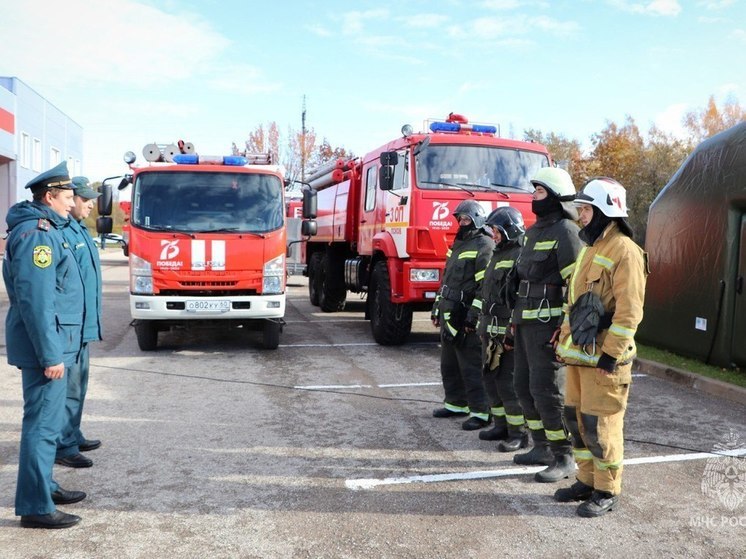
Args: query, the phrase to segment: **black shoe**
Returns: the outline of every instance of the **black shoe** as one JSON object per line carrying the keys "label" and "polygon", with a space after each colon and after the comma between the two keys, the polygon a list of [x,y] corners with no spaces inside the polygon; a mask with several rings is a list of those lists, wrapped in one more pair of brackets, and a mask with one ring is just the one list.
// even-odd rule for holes
{"label": "black shoe", "polygon": [[525,434],[520,436],[512,436],[505,440],[499,442],[496,449],[500,452],[514,452],[520,449],[528,447],[528,436],[529,435]]}
{"label": "black shoe", "polygon": [[42,515],[31,515],[21,516],[21,526],[25,528],[35,528],[58,529],[71,527],[80,522],[81,518],[75,515],[65,513],[59,510],[50,514]]}
{"label": "black shoe", "polygon": [[487,426],[491,423],[491,419],[484,420],[475,416],[473,416],[468,419],[462,423],[462,429],[469,431],[474,430],[481,429]]}
{"label": "black shoe", "polygon": [[75,454],[77,455],[73,455],[55,459],[55,464],[57,464],[73,468],[85,468],[93,466],[93,461],[80,454]]}
{"label": "black shoe", "polygon": [[554,499],[559,502],[585,501],[591,498],[593,491],[593,487],[587,485],[577,480],[573,485],[567,488],[558,489],[554,495]]}
{"label": "black shoe", "polygon": [[85,440],[84,442],[79,444],[79,451],[86,452],[94,450],[101,446],[101,440]]}
{"label": "black shoe", "polygon": [[57,505],[71,504],[79,502],[86,498],[86,493],[81,491],[69,491],[59,487],[57,491],[53,492],[51,496],[53,503]]}
{"label": "black shoe", "polygon": [[450,410],[446,408],[437,408],[432,413],[433,417],[438,418],[444,418],[468,415],[468,412],[459,412]]}
{"label": "black shoe", "polygon": [[514,455],[513,459],[514,463],[521,465],[548,465],[552,464],[554,460],[554,456],[545,442],[545,445],[536,446],[526,453]]}
{"label": "black shoe", "polygon": [[499,440],[503,440],[508,438],[508,432],[506,427],[502,425],[495,425],[492,429],[481,431],[479,434],[479,439],[483,440],[494,441]]}
{"label": "black shoe", "polygon": [[556,456],[552,464],[547,468],[535,474],[535,481],[543,483],[550,483],[559,481],[567,478],[572,474],[574,474],[576,467],[572,454],[561,454]]}
{"label": "black shoe", "polygon": [[579,505],[576,512],[579,516],[588,518],[601,516],[619,506],[619,495],[613,495],[608,492],[594,490],[591,497],[586,501]]}

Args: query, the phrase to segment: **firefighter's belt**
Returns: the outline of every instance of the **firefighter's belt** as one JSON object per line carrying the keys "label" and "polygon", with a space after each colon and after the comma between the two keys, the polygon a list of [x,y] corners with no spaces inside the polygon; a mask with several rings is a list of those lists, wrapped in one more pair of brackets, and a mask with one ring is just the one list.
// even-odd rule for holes
{"label": "firefighter's belt", "polygon": [[512,314],[512,310],[503,304],[499,303],[493,303],[487,302],[483,304],[483,313],[488,316],[494,317],[500,319],[506,319],[510,318]]}
{"label": "firefighter's belt", "polygon": [[446,285],[442,285],[440,292],[441,298],[449,301],[456,302],[464,302],[466,293],[461,290],[450,288]]}
{"label": "firefighter's belt", "polygon": [[535,298],[555,300],[561,299],[563,297],[562,286],[551,284],[532,283],[525,280],[521,280],[518,287],[517,296],[523,298]]}
{"label": "firefighter's belt", "polygon": [[582,347],[594,343],[599,332],[610,327],[613,315],[612,313],[604,313],[604,308],[599,296],[589,291],[580,296],[575,302],[570,311],[569,319],[572,338],[573,342]]}

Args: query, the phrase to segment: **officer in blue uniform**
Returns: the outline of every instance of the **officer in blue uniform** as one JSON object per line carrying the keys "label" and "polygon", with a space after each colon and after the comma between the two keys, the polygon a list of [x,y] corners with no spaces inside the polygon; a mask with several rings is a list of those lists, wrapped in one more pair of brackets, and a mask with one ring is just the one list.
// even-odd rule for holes
{"label": "officer in blue uniform", "polygon": [[84,311],[83,344],[79,359],[67,371],[66,421],[57,448],[55,463],[74,468],[89,467],[93,465],[93,461],[82,455],[81,451],[91,451],[101,446],[101,440],[88,440],[84,437],[80,428],[83,409],[89,378],[89,341],[101,341],[101,309],[102,287],[100,261],[97,249],[83,221],[90,215],[94,202],[101,194],[91,188],[87,177],[72,177],[75,204],[71,211],[70,225],[62,230],[65,239],[73,250],[82,275],[84,290]]}
{"label": "officer in blue uniform", "polygon": [[55,505],[78,502],[86,497],[84,492],[63,490],[51,477],[56,448],[64,420],[66,387],[65,368],[73,365],[78,358],[82,345],[83,305],[83,282],[72,250],[60,232],[69,225],[69,212],[73,205],[73,190],[65,162],[29,181],[26,187],[31,189],[33,200],[20,202],[11,207],[6,218],[9,232],[3,264],[3,276],[10,303],[6,319],[6,342],[8,363],[21,369],[24,403],[15,509],[16,515],[21,516],[21,526],[35,528],[66,528],[79,523],[80,517],[57,510]]}

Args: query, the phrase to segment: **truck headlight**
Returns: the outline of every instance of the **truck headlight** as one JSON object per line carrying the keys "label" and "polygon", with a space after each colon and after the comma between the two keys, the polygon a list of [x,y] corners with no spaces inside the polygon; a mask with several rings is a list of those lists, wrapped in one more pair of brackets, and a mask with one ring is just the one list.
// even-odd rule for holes
{"label": "truck headlight", "polygon": [[410,269],[410,282],[439,282],[439,269]]}
{"label": "truck headlight", "polygon": [[282,293],[283,285],[283,277],[285,273],[285,255],[281,253],[281,255],[265,263],[263,270],[263,281],[262,292],[265,294],[278,294]]}
{"label": "truck headlight", "polygon": [[153,294],[153,290],[152,267],[150,263],[136,255],[130,253],[130,291],[134,294]]}

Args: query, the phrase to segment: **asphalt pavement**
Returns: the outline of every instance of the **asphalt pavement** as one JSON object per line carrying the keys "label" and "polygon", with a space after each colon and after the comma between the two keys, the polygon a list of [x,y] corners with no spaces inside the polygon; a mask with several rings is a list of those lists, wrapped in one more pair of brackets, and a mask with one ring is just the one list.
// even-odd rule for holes
{"label": "asphalt pavement", "polygon": [[[289,278],[287,324],[277,351],[262,350],[258,332],[201,329],[162,334],[157,352],[140,352],[129,319],[126,260],[112,247],[103,253],[105,340],[91,347],[92,375],[83,424],[85,435],[104,440],[103,447],[88,454],[95,466],[78,470],[55,466],[55,477],[63,487],[88,491],[88,499],[61,509],[83,516],[82,524],[66,531],[21,530],[13,506],[22,402],[19,372],[0,361],[0,556],[4,558],[57,557],[254,557],[258,558],[607,557],[745,557],[746,549],[746,400],[741,389],[643,361],[637,362],[626,421],[624,491],[620,508],[601,519],[579,519],[572,504],[558,504],[551,497],[555,490],[570,483],[538,484],[532,480],[536,468],[519,467],[475,433],[462,431],[458,419],[433,419],[431,412],[443,398],[438,369],[439,344],[426,313],[416,313],[411,343],[400,347],[380,347],[372,341],[359,296],[350,294],[345,312],[328,315],[309,305],[305,278]],[[7,296],[0,291],[0,317],[6,312]]]}

